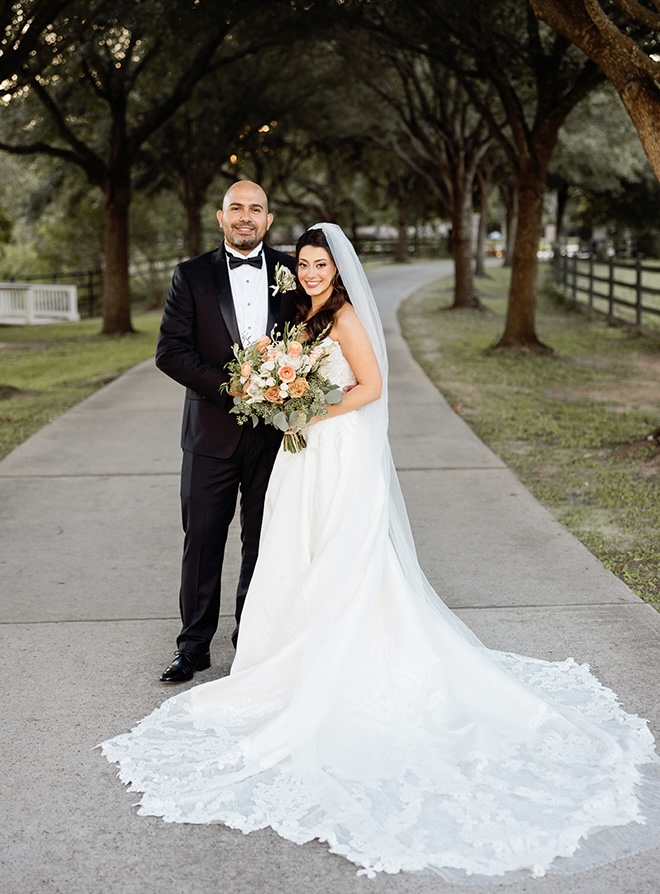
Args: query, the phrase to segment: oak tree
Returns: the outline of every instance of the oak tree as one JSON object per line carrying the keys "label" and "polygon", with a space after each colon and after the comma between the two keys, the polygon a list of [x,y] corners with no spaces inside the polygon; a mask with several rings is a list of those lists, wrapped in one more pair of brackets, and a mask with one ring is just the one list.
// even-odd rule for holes
{"label": "oak tree", "polygon": [[660,118],[660,3],[656,0],[643,3],[638,0],[611,0],[607,4],[595,0],[530,0],[535,13],[542,20],[582,50],[603,72],[616,89],[636,128],[647,156],[656,176],[660,180],[660,130],[657,125]]}
{"label": "oak tree", "polygon": [[[104,203],[104,249],[103,332],[110,335],[131,332],[129,280],[129,212],[132,194],[132,174],[139,151],[161,126],[177,113],[207,73],[227,66],[278,40],[279,30],[296,10],[283,0],[264,6],[258,0],[239,2],[232,0],[154,0],[148,4],[114,0],[103,5],[91,18],[84,4],[76,4],[62,28],[79,36],[36,75],[26,64],[20,74],[29,87],[9,102],[15,115],[11,132],[0,141],[0,148],[18,154],[42,153],[79,167],[91,183],[102,191]],[[22,115],[22,126],[16,128],[16,119]]]}

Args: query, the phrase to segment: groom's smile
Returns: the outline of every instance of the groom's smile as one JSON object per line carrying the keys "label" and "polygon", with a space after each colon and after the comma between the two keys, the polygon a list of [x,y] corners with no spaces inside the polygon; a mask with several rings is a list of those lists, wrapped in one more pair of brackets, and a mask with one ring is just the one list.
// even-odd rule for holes
{"label": "groom's smile", "polygon": [[255,232],[255,227],[250,225],[240,224],[230,229],[237,234],[242,237],[249,237]]}

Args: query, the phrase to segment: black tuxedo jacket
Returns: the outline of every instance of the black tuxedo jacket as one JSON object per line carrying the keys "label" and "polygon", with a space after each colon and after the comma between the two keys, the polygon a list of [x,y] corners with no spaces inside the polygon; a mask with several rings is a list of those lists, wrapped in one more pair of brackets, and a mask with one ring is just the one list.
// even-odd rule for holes
{"label": "black tuxedo jacket", "polygon": [[[237,446],[242,431],[234,415],[229,413],[234,399],[218,388],[229,379],[224,365],[233,359],[232,346],[240,340],[223,244],[215,250],[181,263],[175,268],[163,315],[156,352],[156,366],[186,388],[181,438],[181,448],[199,454],[221,458],[230,458]],[[294,309],[293,292],[274,294],[269,290],[268,335],[276,324],[280,327],[292,319]],[[264,246],[269,286],[274,284],[274,272],[277,262],[294,271],[294,260],[291,256]],[[276,439],[282,435],[270,426],[264,426],[266,437]]]}

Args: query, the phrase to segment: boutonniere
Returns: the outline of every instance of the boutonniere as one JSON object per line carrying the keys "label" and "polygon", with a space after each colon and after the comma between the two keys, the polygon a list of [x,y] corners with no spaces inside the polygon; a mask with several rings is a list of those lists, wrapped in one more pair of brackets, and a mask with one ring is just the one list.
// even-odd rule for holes
{"label": "boutonniere", "polygon": [[275,284],[270,287],[274,295],[284,292],[296,289],[297,285],[296,279],[294,275],[289,269],[278,262],[276,266],[274,276],[275,280]]}

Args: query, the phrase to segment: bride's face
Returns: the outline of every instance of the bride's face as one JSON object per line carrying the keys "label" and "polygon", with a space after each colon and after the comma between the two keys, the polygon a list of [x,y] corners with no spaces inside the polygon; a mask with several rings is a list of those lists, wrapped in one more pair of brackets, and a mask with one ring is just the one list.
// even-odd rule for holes
{"label": "bride's face", "polygon": [[305,292],[312,300],[312,304],[320,306],[329,298],[333,290],[333,280],[337,272],[337,268],[329,254],[325,249],[315,246],[304,246],[300,251],[297,264],[297,276]]}

